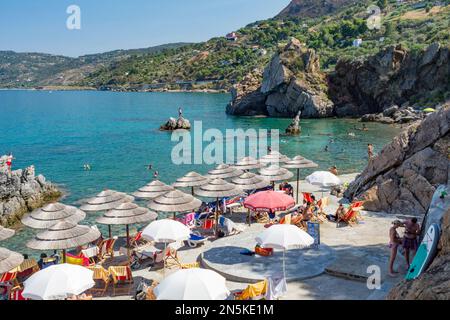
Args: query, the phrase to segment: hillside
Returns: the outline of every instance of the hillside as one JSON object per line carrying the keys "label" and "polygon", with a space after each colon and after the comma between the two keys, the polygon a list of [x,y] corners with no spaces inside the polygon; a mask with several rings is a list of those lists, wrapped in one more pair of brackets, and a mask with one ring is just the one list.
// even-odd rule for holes
{"label": "hillside", "polygon": [[313,18],[331,14],[337,11],[343,7],[349,5],[359,3],[355,0],[292,0],[290,4],[277,15],[277,18],[290,18],[294,17],[307,18]]}
{"label": "hillside", "polygon": [[[449,0],[439,2],[440,6],[433,6],[434,1],[377,1],[384,7],[381,16],[381,29],[368,30],[367,20],[370,15],[367,11],[368,4],[373,1],[327,0],[293,0],[291,4],[275,18],[252,23],[236,31],[236,39],[228,40],[223,36],[214,38],[202,43],[192,44],[179,44],[150,51],[138,51],[128,50],[74,58],[61,57],[28,53],[22,54],[0,53],[0,87],[23,85],[29,86],[58,84],[84,86],[107,90],[211,89],[229,90],[255,69],[262,70],[281,47],[294,37],[309,48],[314,49],[320,58],[320,69],[325,72],[333,72],[339,59],[350,59],[372,56],[390,46],[400,44],[413,52],[422,50],[435,42],[439,42],[443,47],[450,44],[449,28],[450,12]],[[354,39],[362,38],[362,44],[358,47],[353,46]]]}
{"label": "hillside", "polygon": [[38,53],[19,53],[12,51],[0,51],[0,87],[29,87],[47,85],[70,85],[80,81],[85,78],[88,74],[103,66],[107,66],[115,62],[143,54],[155,54],[168,49],[177,48],[186,45],[186,43],[176,43],[140,49],[118,50],[97,54],[86,55],[74,58],[57,55]]}

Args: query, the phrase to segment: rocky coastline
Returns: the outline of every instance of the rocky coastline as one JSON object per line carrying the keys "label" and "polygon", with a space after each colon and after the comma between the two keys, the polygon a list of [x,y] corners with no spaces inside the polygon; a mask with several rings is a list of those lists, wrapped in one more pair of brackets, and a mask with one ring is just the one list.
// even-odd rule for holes
{"label": "rocky coastline", "polygon": [[450,90],[449,72],[450,68],[450,49],[435,42],[422,52],[411,52],[400,45],[389,47],[372,56],[353,60],[342,59],[338,61],[334,71],[327,74],[320,70],[320,59],[314,50],[305,47],[299,40],[292,38],[286,46],[280,49],[263,71],[255,69],[231,89],[232,99],[226,109],[227,114],[241,116],[264,116],[293,118],[298,112],[302,112],[302,118],[345,117],[355,117],[367,122],[373,121],[389,124],[403,124],[422,120],[425,116],[423,111],[425,107],[420,101],[434,101],[432,106],[440,106],[448,97]]}
{"label": "rocky coastline", "polygon": [[379,154],[370,160],[368,165],[363,171],[349,186],[344,195],[349,200],[357,199],[365,201],[364,208],[370,211],[382,211],[399,215],[409,215],[422,216],[427,212],[434,193],[439,185],[448,185],[450,174],[450,102],[438,111],[427,116],[423,121],[414,123],[407,128],[389,144],[383,148]]}
{"label": "rocky coastline", "polygon": [[24,214],[37,208],[41,207],[50,202],[58,200],[62,196],[62,192],[52,183],[46,180],[43,175],[35,175],[34,165],[24,169],[15,170],[10,173],[4,168],[0,168],[0,225],[5,227],[14,226]]}

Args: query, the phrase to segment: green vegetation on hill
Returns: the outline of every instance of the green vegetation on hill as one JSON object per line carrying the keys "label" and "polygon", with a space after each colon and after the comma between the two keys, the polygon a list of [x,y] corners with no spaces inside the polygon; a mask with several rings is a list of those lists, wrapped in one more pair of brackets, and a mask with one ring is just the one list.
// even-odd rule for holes
{"label": "green vegetation on hill", "polygon": [[[449,45],[450,0],[440,1],[440,6],[434,5],[436,1],[407,1],[398,4],[397,0],[359,1],[347,7],[348,1],[329,0],[333,5],[332,12],[327,15],[314,14],[310,17],[301,18],[296,14],[284,14],[276,18],[253,23],[236,31],[238,36],[237,41],[227,40],[223,37],[214,38],[204,43],[192,44],[178,44],[162,47],[155,50],[121,50],[103,54],[72,58],[41,55],[36,58],[34,54],[23,54],[28,56],[9,57],[8,53],[0,52],[0,86],[10,86],[18,83],[28,85],[73,85],[122,90],[145,89],[229,89],[255,68],[263,69],[275,52],[292,37],[295,37],[319,53],[322,70],[333,70],[339,58],[353,58],[372,55],[390,45],[401,43],[406,47],[419,51],[437,40],[443,45]],[[367,20],[371,14],[367,9],[370,4],[376,4],[382,8],[380,29],[369,30]],[[353,47],[354,39],[363,39],[360,47]],[[313,10],[314,1],[308,0],[308,8],[317,13]],[[302,5],[302,0],[293,0],[294,5]],[[321,1],[317,1],[317,6],[321,6]]]}
{"label": "green vegetation on hill", "polygon": [[[127,59],[108,67],[98,70],[83,80],[80,84],[98,87],[103,86],[117,88],[138,88],[145,84],[157,86],[157,84],[170,89],[184,88],[202,88],[229,89],[231,85],[239,81],[254,68],[263,69],[279,45],[288,41],[290,37],[296,37],[310,47],[316,49],[320,57],[322,70],[332,70],[339,58],[354,58],[373,54],[387,46],[400,43],[414,50],[422,49],[437,40],[444,45],[450,44],[449,32],[450,8],[447,1],[446,6],[432,6],[422,5],[417,1],[400,4],[395,1],[379,1],[383,8],[381,15],[381,29],[370,30],[367,25],[367,19],[372,14],[367,12],[368,5],[373,2],[361,1],[356,4],[342,9],[336,13],[316,18],[304,18],[292,17],[255,22],[237,31],[238,41],[230,41],[223,38],[214,38],[204,43],[190,45],[156,54],[144,55]],[[363,40],[361,47],[353,47],[353,41],[358,38]]]}

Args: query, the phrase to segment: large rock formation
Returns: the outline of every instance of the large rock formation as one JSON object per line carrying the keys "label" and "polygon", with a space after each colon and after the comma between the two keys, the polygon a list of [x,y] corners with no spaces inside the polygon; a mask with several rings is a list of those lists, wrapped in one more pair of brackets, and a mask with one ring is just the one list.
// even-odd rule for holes
{"label": "large rock formation", "polygon": [[292,39],[288,45],[273,57],[263,74],[259,71],[254,71],[232,89],[232,101],[227,107],[227,114],[252,116],[258,115],[293,118],[300,110],[304,118],[314,118],[334,116],[345,117],[363,117],[362,121],[376,121],[388,124],[413,122],[423,119],[423,105],[414,101],[434,101],[434,106],[445,99],[450,91],[450,47],[441,47],[439,43],[432,44],[425,51],[413,53],[401,46],[389,47],[373,56],[352,60],[339,60],[334,71],[326,75],[320,71],[319,58],[314,50],[305,48],[298,40]]}
{"label": "large rock formation", "polygon": [[47,203],[57,199],[61,196],[61,192],[51,183],[46,181],[45,177],[41,175],[35,176],[34,167],[32,166],[24,170],[16,170],[9,173],[1,168],[0,173],[0,225],[7,226],[13,225],[20,219],[23,214],[27,212],[43,206]]}
{"label": "large rock formation", "polygon": [[[432,97],[442,97],[450,91],[450,51],[448,47],[441,47],[439,43],[433,43],[424,52],[412,53],[400,45],[388,48],[371,57],[365,59],[347,60],[339,60],[333,73],[329,74],[329,94],[335,105],[336,116],[361,116],[367,114],[377,114],[382,113],[394,106],[401,106],[406,107],[412,98],[417,101],[423,98]],[[390,116],[395,119],[395,110]]]}
{"label": "large rock formation", "polygon": [[438,111],[427,116],[422,122],[413,124],[398,136],[375,157],[369,163],[362,173],[351,183],[345,193],[345,197],[352,199],[357,198],[365,201],[365,208],[370,211],[383,211],[396,214],[403,214],[420,215],[426,213],[437,186],[441,184],[447,184],[449,176],[450,160],[450,102]]}
{"label": "large rock formation", "polygon": [[254,72],[246,77],[243,82],[235,86],[232,91],[233,100],[227,107],[227,113],[234,115],[266,115],[274,117],[295,117],[300,111],[305,118],[320,117],[326,117],[332,115],[333,105],[326,95],[326,76],[320,70],[319,58],[314,50],[305,47],[294,37],[282,50],[274,56],[262,75],[262,81],[259,83],[260,76]]}
{"label": "large rock formation", "polygon": [[437,256],[427,270],[427,271],[420,276],[416,280],[410,281],[403,280],[394,287],[391,290],[386,299],[395,300],[450,300],[450,210],[448,210],[444,216],[441,226],[442,231],[440,241],[438,248],[440,249]]}
{"label": "large rock formation", "polygon": [[191,129],[191,125],[189,121],[181,116],[177,119],[171,117],[166,123],[161,126],[160,125],[160,130],[163,131],[173,131],[182,129],[186,130],[190,130]]}

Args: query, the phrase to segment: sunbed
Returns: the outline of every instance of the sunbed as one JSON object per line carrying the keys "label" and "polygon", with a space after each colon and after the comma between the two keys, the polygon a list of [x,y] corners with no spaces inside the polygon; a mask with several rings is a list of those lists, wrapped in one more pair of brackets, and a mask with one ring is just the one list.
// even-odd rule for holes
{"label": "sunbed", "polygon": [[196,233],[192,233],[191,232],[190,237],[187,241],[187,243],[189,247],[194,248],[200,245],[205,243],[207,241],[207,237],[201,236],[200,234]]}

